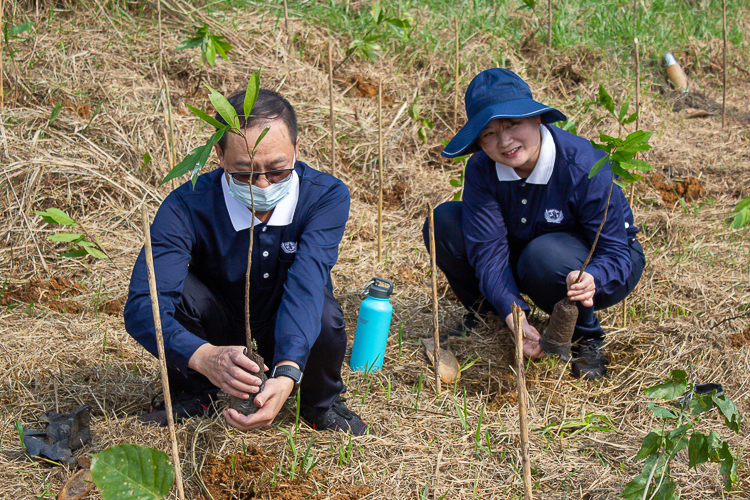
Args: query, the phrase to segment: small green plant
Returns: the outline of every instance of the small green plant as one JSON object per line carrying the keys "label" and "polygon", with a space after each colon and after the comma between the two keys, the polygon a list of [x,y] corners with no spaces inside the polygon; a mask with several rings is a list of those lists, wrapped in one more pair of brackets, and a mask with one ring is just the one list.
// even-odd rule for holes
{"label": "small green plant", "polygon": [[432,129],[434,125],[433,121],[429,119],[421,117],[418,103],[419,97],[417,97],[412,105],[408,109],[408,113],[413,122],[417,124],[419,127],[416,134],[423,144],[426,142],[427,136],[427,129]]}
{"label": "small green plant", "polygon": [[[456,179],[452,179],[449,181],[450,185],[460,189],[453,195],[453,201],[460,201],[462,198],[462,194],[464,183],[465,169],[468,162],[468,156],[462,156],[451,159],[454,164],[461,163],[461,167],[459,171],[459,177]],[[444,145],[447,145],[447,141],[444,141]]]}
{"label": "small green plant", "polygon": [[113,500],[126,498],[136,500],[155,500],[164,498],[169,492],[174,482],[174,470],[166,453],[156,449],[129,444],[121,444],[107,449],[92,456],[91,474],[97,487],[100,491],[103,500]]}
{"label": "small green plant", "polygon": [[635,121],[638,115],[637,111],[629,115],[628,115],[630,103],[629,97],[627,97],[618,110],[617,110],[613,99],[601,83],[600,85],[598,95],[598,99],[594,103],[598,104],[604,107],[615,119],[622,127]]}
{"label": "small green plant", "polygon": [[61,233],[48,236],[47,238],[52,241],[70,243],[71,247],[70,251],[62,254],[63,257],[69,257],[73,258],[88,255],[101,259],[107,259],[109,258],[102,248],[101,244],[97,236],[91,237],[89,234],[81,225],[69,216],[62,210],[55,208],[51,208],[44,211],[35,211],[36,214],[41,216],[47,223],[54,224],[58,224],[69,227],[80,227],[83,233]]}
{"label": "small green plant", "polygon": [[750,225],[750,196],[740,201],[735,208],[733,213],[730,217],[732,220],[729,226],[733,229],[738,229]]}
{"label": "small green plant", "polygon": [[[694,468],[709,461],[721,463],[720,470],[725,480],[726,491],[730,491],[737,478],[737,461],[728,443],[716,431],[700,432],[696,428],[701,422],[699,415],[716,408],[720,411],[728,428],[739,434],[741,417],[735,404],[723,394],[720,384],[706,384],[696,385],[688,380],[687,373],[682,370],[673,370],[668,381],[656,385],[645,390],[647,396],[668,401],[676,401],[671,408],[650,403],[648,407],[665,425],[650,432],[643,440],[641,448],[635,458],[636,462],[646,459],[642,473],[627,484],[619,496],[629,500],[640,500],[644,498],[655,498],[667,500],[678,500],[676,486],[671,477],[669,464],[679,451],[688,448],[688,466]],[[674,422],[674,428],[667,430],[666,425],[670,421]]]}
{"label": "small green plant", "polygon": [[288,471],[279,463],[279,468],[282,473],[286,473],[292,482],[297,476],[298,467],[301,474],[305,476],[318,464],[312,451],[313,439],[311,439],[303,456],[300,461],[293,433],[278,426],[274,426],[280,431],[285,434],[288,445],[289,444],[292,454]]}
{"label": "small green plant", "polygon": [[615,426],[609,417],[605,415],[592,412],[587,412],[582,419],[566,419],[562,422],[554,422],[540,429],[541,434],[557,437],[565,437],[565,431],[572,431],[567,437],[572,437],[578,434],[591,430],[607,432],[614,432]]}
{"label": "small green plant", "polygon": [[408,13],[404,13],[402,17],[387,17],[385,9],[375,2],[370,13],[371,15],[367,22],[369,26],[363,37],[354,38],[350,43],[346,51],[345,58],[337,65],[333,69],[334,72],[347,61],[350,57],[356,53],[361,53],[366,57],[373,61],[377,60],[379,54],[382,50],[380,42],[384,34],[383,26],[388,27],[399,36],[403,37],[406,29],[412,27],[413,21]]}
{"label": "small green plant", "polygon": [[215,66],[217,54],[228,62],[227,52],[232,49],[232,45],[228,42],[224,40],[225,36],[218,36],[211,33],[207,24],[205,24],[201,27],[197,27],[194,35],[178,44],[175,50],[182,50],[200,47],[201,53],[201,62],[199,68],[199,73],[202,69],[204,60],[211,66]]}
{"label": "small green plant", "polygon": [[9,22],[6,21],[3,25],[3,40],[5,44],[11,59],[14,59],[15,52],[12,47],[10,41],[19,38],[19,35],[29,30],[33,27],[34,23],[30,22],[23,23],[10,27],[9,26]]}

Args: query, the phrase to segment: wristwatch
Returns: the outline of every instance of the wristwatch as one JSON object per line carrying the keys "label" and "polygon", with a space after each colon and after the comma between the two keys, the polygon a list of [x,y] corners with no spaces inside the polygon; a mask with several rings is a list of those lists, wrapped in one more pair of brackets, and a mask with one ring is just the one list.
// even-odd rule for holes
{"label": "wristwatch", "polygon": [[297,368],[291,365],[276,365],[271,374],[270,378],[287,377],[293,380],[295,384],[294,387],[298,388],[303,376],[303,372]]}

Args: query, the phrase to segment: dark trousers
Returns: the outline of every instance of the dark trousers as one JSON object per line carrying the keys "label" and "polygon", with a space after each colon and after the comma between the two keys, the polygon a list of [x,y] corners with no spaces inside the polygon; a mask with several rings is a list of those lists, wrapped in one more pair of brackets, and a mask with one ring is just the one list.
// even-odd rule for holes
{"label": "dark trousers", "polygon": [[[530,297],[537,306],[548,314],[552,312],[555,303],[564,298],[567,292],[566,276],[572,271],[580,269],[588,254],[590,247],[583,235],[562,232],[546,234],[534,239],[523,250],[515,263],[511,262],[516,283],[520,291]],[[467,310],[482,313],[496,312],[484,298],[479,288],[479,280],[468,259],[462,229],[462,202],[446,202],[437,207],[434,212],[436,259],[438,267],[444,272],[453,291]],[[638,283],[645,265],[645,258],[641,245],[636,241],[630,241],[631,272],[625,283],[609,294],[598,292],[594,295],[594,307],[584,307],[577,301],[579,314],[573,341],[603,339],[604,333],[594,311],[610,307],[625,299]],[[428,223],[424,223],[423,234],[428,251],[432,251],[429,244]]]}
{"label": "dark trousers", "polygon": [[[324,295],[320,334],[311,349],[300,387],[302,407],[329,408],[345,389],[341,375],[341,369],[345,353],[347,340],[342,309],[330,291],[324,287],[321,291]],[[203,283],[192,274],[188,274],[184,284],[181,301],[175,312],[175,319],[190,332],[216,346],[245,345],[245,333],[244,318],[231,314],[226,304]],[[196,393],[210,394],[213,398],[219,391],[205,376],[191,369],[187,378],[178,371],[170,368],[168,375],[173,398],[180,399],[195,397]],[[251,323],[252,334],[257,343],[259,353],[271,371],[276,361],[273,357],[276,342],[274,333],[276,320],[275,315],[271,320],[259,324]]]}

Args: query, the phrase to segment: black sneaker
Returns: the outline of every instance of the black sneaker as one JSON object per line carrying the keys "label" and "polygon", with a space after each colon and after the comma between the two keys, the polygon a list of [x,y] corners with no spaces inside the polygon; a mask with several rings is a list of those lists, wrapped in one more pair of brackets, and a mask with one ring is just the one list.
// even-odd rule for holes
{"label": "black sneaker", "polygon": [[588,380],[595,380],[605,375],[607,371],[606,366],[608,362],[607,355],[601,340],[584,340],[572,347],[572,353],[573,361],[571,361],[573,377]]}
{"label": "black sneaker", "polygon": [[[196,416],[202,416],[207,417],[213,415],[216,410],[212,402],[210,394],[194,395],[180,395],[179,399],[173,400],[172,407],[175,423],[179,423],[183,420]],[[143,424],[156,424],[163,427],[168,425],[164,400],[159,402],[158,397],[153,397],[151,404],[152,412],[137,417],[138,421]]]}
{"label": "black sneaker", "polygon": [[475,329],[480,323],[480,318],[478,314],[474,312],[469,312],[463,315],[462,321],[447,333],[439,337],[440,343],[447,342],[450,338],[461,337],[465,337]]}
{"label": "black sneaker", "polygon": [[349,432],[355,436],[361,436],[367,434],[368,430],[367,424],[356,414],[350,410],[345,404],[346,398],[339,396],[334,403],[329,409],[325,410],[313,407],[304,407],[300,409],[300,414],[307,423],[311,425],[313,429],[318,431],[327,430],[338,431],[346,433]]}

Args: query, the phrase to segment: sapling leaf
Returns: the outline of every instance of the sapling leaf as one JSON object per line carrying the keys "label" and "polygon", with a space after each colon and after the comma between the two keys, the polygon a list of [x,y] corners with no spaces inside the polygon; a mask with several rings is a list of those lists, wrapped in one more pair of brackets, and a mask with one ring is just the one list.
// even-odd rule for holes
{"label": "sapling leaf", "polygon": [[427,138],[426,134],[425,129],[424,127],[419,127],[417,131],[418,138],[420,139],[422,143],[425,143]]}
{"label": "sapling leaf", "polygon": [[243,106],[244,115],[247,117],[251,114],[259,93],[260,85],[260,70],[251,74],[247,84]]}
{"label": "sapling leaf", "polygon": [[255,150],[270,129],[270,127],[266,127],[259,135],[257,139],[256,140],[253,150]]}
{"label": "sapling leaf", "polygon": [[685,371],[681,370],[673,370],[671,373],[671,381],[655,385],[644,390],[645,394],[650,397],[663,399],[669,401],[676,399],[684,393],[687,387],[687,375]]}
{"label": "sapling leaf", "polygon": [[646,131],[636,131],[631,133],[626,136],[625,140],[622,145],[627,149],[631,149],[636,146],[647,143],[650,139],[654,132]]}
{"label": "sapling leaf", "polygon": [[221,37],[212,37],[213,44],[216,52],[225,60],[228,61],[228,57],[226,51],[230,50],[231,46],[229,43],[221,41],[220,38],[224,38],[223,36]]}
{"label": "sapling leaf", "polygon": [[734,218],[730,226],[733,229],[738,229],[743,227],[750,222],[750,209],[744,209],[734,215]]}
{"label": "sapling leaf", "polygon": [[33,22],[29,22],[23,23],[14,26],[9,30],[7,32],[10,37],[14,37],[32,28],[34,24]]}
{"label": "sapling leaf", "polygon": [[614,115],[614,103],[612,98],[607,92],[604,87],[600,83],[598,99],[598,102],[605,107],[608,111]]}
{"label": "sapling leaf", "polygon": [[141,168],[140,169],[141,171],[145,168],[150,164],[152,158],[148,152],[145,152],[143,155],[143,164]]}
{"label": "sapling leaf", "polygon": [[629,109],[630,100],[628,96],[623,103],[621,107],[617,118],[619,123],[623,123],[623,119],[624,119]]}
{"label": "sapling leaf", "polygon": [[618,150],[611,154],[611,158],[613,161],[624,162],[633,159],[636,153],[632,151],[627,150],[620,147]]}
{"label": "sapling leaf", "polygon": [[646,478],[638,476],[625,485],[622,492],[617,496],[629,500],[640,500],[642,499],[648,483]]}
{"label": "sapling leaf", "polygon": [[670,419],[678,419],[678,415],[672,411],[666,408],[661,407],[656,405],[651,401],[648,405],[648,409],[652,411],[657,418]]}
{"label": "sapling leaf", "polygon": [[74,250],[61,254],[62,258],[63,257],[75,258],[87,255],[87,251],[85,249],[81,248],[79,249]]}
{"label": "sapling leaf", "polygon": [[716,461],[720,461],[720,451],[723,445],[723,441],[720,436],[713,430],[709,432],[707,439],[708,445],[708,453],[711,460]]}
{"label": "sapling leaf", "polygon": [[205,56],[206,60],[211,66],[215,66],[216,52],[215,45],[212,39],[209,38],[206,44]]}
{"label": "sapling leaf", "polygon": [[705,463],[709,460],[708,443],[707,436],[697,431],[691,435],[688,448],[689,463],[689,467],[697,468],[697,465]]}
{"label": "sapling leaf", "polygon": [[733,401],[723,395],[719,396],[713,394],[712,400],[718,407],[725,418],[725,424],[729,428],[737,433],[739,433],[741,418],[737,408]]}
{"label": "sapling leaf", "polygon": [[745,209],[746,208],[750,208],[750,197],[747,197],[739,202],[735,208],[735,211],[741,211]]}
{"label": "sapling leaf", "polygon": [[451,186],[456,187],[460,187],[461,185],[461,181],[457,179],[450,179],[449,182]]}
{"label": "sapling leaf", "polygon": [[108,257],[106,254],[94,246],[85,246],[84,248],[87,254],[91,255],[96,258],[103,259],[107,259]]}
{"label": "sapling leaf", "polygon": [[635,121],[638,116],[639,113],[637,111],[629,116],[623,121],[622,122],[623,125],[626,125],[631,123]]}
{"label": "sapling leaf", "polygon": [[589,178],[593,178],[607,163],[610,157],[605,155],[605,156],[599,159],[594,165],[589,173]]}
{"label": "sapling leaf", "polygon": [[193,48],[197,47],[203,43],[203,36],[195,36],[197,37],[192,37],[179,43],[175,49],[176,50],[180,50]]}
{"label": "sapling leaf", "polygon": [[644,438],[640,449],[635,458],[636,462],[648,457],[658,452],[663,442],[663,434],[655,431],[652,431]]}
{"label": "sapling leaf", "polygon": [[594,149],[605,151],[605,152],[610,153],[614,149],[614,145],[605,144],[601,144],[596,142],[592,140],[593,141],[590,141]]}
{"label": "sapling leaf", "polygon": [[47,237],[48,240],[60,242],[76,242],[84,238],[84,235],[80,234],[72,233],[61,233],[59,234],[51,235]]}
{"label": "sapling leaf", "polygon": [[694,394],[694,395],[689,404],[689,408],[691,409],[691,414],[696,415],[708,411],[714,407],[711,394]]}
{"label": "sapling leaf", "polygon": [[191,104],[186,104],[187,108],[195,115],[202,120],[218,129],[224,127],[224,125],[214,118],[203,111],[190,105]]}
{"label": "sapling leaf", "polygon": [[651,164],[643,160],[633,159],[628,159],[630,160],[621,161],[621,164],[629,168],[633,168],[642,171],[649,171],[654,169]]}
{"label": "sapling leaf", "polygon": [[35,212],[38,214],[43,216],[45,215],[52,219],[52,222],[71,227],[76,227],[78,224],[63,211],[59,209],[55,208],[50,208],[45,212]]}
{"label": "sapling leaf", "polygon": [[187,156],[170,171],[161,182],[160,186],[172,179],[180,176],[193,169],[197,163],[199,157],[206,145],[200,146],[192,150],[188,156]]}
{"label": "sapling leaf", "polygon": [[225,129],[223,128],[218,130],[211,136],[197,160],[192,172],[191,178],[193,189],[197,181],[197,175],[206,163],[211,152],[214,146],[221,138],[224,134]]}
{"label": "sapling leaf", "polygon": [[672,480],[669,474],[669,469],[665,473],[663,482],[656,493],[652,498],[655,500],[678,500],[678,497],[675,495],[676,485]]}
{"label": "sapling leaf", "polygon": [[62,108],[62,101],[58,100],[58,101],[52,111],[49,120],[48,118],[47,126],[49,126],[56,120],[60,113]]}
{"label": "sapling leaf", "polygon": [[166,454],[162,451],[146,447],[129,444],[121,444],[107,449],[93,456],[91,470],[94,482],[101,492],[102,500],[118,500],[122,499],[155,500],[165,497],[169,492],[174,482],[174,470]]}
{"label": "sapling leaf", "polygon": [[234,108],[223,95],[211,88],[210,86],[206,85],[210,92],[209,98],[213,105],[220,115],[233,131],[239,130],[239,120],[236,112]]}
{"label": "sapling leaf", "polygon": [[725,482],[725,487],[726,491],[731,491],[733,483],[737,480],[737,465],[729,447],[728,443],[724,442],[720,450],[721,465],[720,470],[721,474],[724,476]]}

